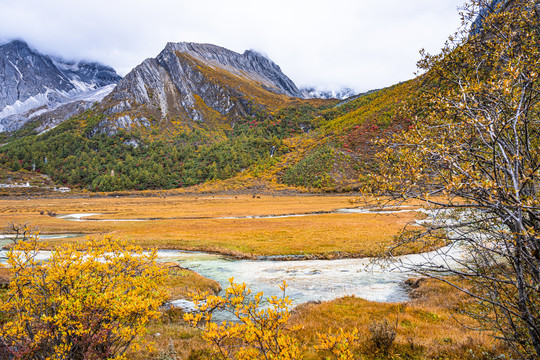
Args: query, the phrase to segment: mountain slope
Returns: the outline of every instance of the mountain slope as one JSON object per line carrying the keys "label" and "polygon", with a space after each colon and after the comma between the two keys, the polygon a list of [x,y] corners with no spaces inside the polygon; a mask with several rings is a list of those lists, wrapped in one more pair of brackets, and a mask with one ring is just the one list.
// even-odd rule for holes
{"label": "mountain slope", "polygon": [[[377,171],[379,165],[375,156],[380,149],[373,141],[391,136],[397,132],[406,131],[413,123],[404,115],[402,106],[417,97],[422,81],[421,77],[416,79],[359,95],[334,105],[309,114],[309,122],[312,131],[298,133],[283,140],[283,146],[288,151],[282,151],[279,157],[268,166],[262,167],[254,167],[219,185],[214,185],[214,188],[234,188],[239,184],[248,184],[255,178],[271,183],[278,182],[293,186],[334,191],[348,191],[362,187],[362,180],[368,177],[370,173]],[[207,186],[205,190],[212,190]]]}
{"label": "mountain slope", "polygon": [[[55,109],[64,104],[77,101],[82,108],[86,109],[94,102],[100,100],[111,91],[120,78],[113,69],[96,63],[86,62],[67,62],[60,59],[50,57],[33,50],[24,41],[16,40],[7,44],[0,46],[0,97],[0,131],[13,131],[20,128],[32,118]],[[56,124],[73,114],[69,111],[66,116],[61,116],[61,112],[57,112],[55,118]]]}
{"label": "mountain slope", "polygon": [[123,78],[113,92],[106,98],[102,105],[102,111],[108,114],[106,121],[99,124],[102,132],[113,133],[120,129],[128,130],[134,127],[145,128],[169,124],[174,121],[185,123],[202,123],[217,122],[223,124],[232,124],[239,119],[253,115],[260,109],[278,108],[292,101],[291,97],[303,98],[303,94],[289,78],[285,76],[277,65],[262,55],[252,51],[247,51],[242,54],[214,45],[189,43],[168,43],[162,52],[155,58],[146,60]]}
{"label": "mountain slope", "polygon": [[379,149],[371,141],[407,129],[412,123],[401,114],[401,104],[416,96],[421,82],[415,80],[378,90],[341,103],[328,102],[322,107],[313,106],[307,100],[270,112],[264,112],[238,120],[233,128],[219,135],[214,133],[212,127],[204,123],[180,132],[163,135],[157,131],[153,139],[138,131],[119,131],[115,134],[91,133],[107,114],[88,112],[64,123],[44,135],[24,137],[0,148],[0,161],[13,170],[22,167],[29,170],[36,164],[36,170],[49,175],[55,181],[92,190],[108,191],[113,190],[174,188],[200,184],[213,180],[210,185],[200,189],[215,191],[226,189],[239,190],[249,187],[261,190],[273,184],[279,184],[331,191],[346,191],[360,188],[362,178],[378,168],[375,155]]}
{"label": "mountain slope", "polygon": [[336,104],[335,100],[297,98],[302,95],[292,81],[283,74],[278,66],[263,56],[251,51],[240,54],[217,46],[202,44],[171,43],[154,59],[148,59],[129,73],[103,101],[82,114],[78,108],[71,108],[72,102],[54,110],[77,115],[57,126],[35,116],[29,126],[3,138],[9,143],[0,148],[0,163],[12,171],[22,168],[50,175],[54,181],[92,190],[105,190],[175,188],[202,183],[206,181],[226,179],[253,166],[277,159],[289,150],[284,145],[284,140],[312,130],[311,119],[320,112],[319,108]]}
{"label": "mountain slope", "polygon": [[294,186],[332,190],[357,189],[359,179],[377,168],[373,155],[379,150],[370,141],[406,129],[410,123],[400,115],[400,104],[415,96],[419,83],[414,81],[352,97],[340,103],[335,100],[303,99],[292,97],[298,90],[275,64],[262,56],[248,52],[240,54],[212,45],[171,43],[154,59],[148,59],[129,73],[105,99],[91,110],[68,121],[43,135],[24,137],[0,148],[0,161],[13,170],[20,166],[49,174],[55,181],[94,190],[106,190],[174,188],[204,183],[208,181],[232,179],[233,183],[251,184],[254,179],[264,179],[269,184],[283,183]]}

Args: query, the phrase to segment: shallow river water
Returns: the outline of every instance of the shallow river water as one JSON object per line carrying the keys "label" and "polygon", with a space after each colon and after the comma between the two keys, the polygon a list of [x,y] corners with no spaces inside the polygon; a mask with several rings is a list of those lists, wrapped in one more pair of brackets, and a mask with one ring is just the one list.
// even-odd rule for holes
{"label": "shallow river water", "polygon": [[[287,293],[294,305],[310,301],[323,301],[351,295],[374,301],[385,302],[400,302],[408,300],[407,290],[403,283],[407,279],[417,274],[407,270],[411,265],[424,262],[428,259],[440,262],[449,262],[454,257],[459,257],[458,250],[444,247],[437,252],[408,255],[397,258],[393,265],[383,266],[368,259],[308,260],[240,260],[214,254],[173,250],[158,250],[159,261],[177,261],[184,267],[195,271],[204,276],[218,281],[223,288],[227,287],[232,276],[237,283],[246,283],[254,293],[264,291],[265,296],[282,295],[278,287],[284,280],[288,283]],[[72,214],[64,217],[67,220],[85,221],[82,219],[91,214]],[[77,236],[81,234],[42,235],[41,239]],[[45,261],[51,254],[44,251],[37,256]],[[9,240],[0,237],[0,247]],[[0,262],[4,255],[0,252]],[[183,306],[181,301],[176,305]]]}
{"label": "shallow river water", "polygon": [[217,255],[201,253],[187,253],[163,250],[158,252],[160,258],[166,261],[178,261],[183,266],[219,282],[223,288],[228,286],[230,277],[234,277],[235,282],[240,283],[244,282],[255,292],[263,291],[267,295],[282,295],[278,287],[284,279],[288,283],[287,294],[295,305],[301,303],[311,301],[325,301],[345,296],[352,295],[373,301],[384,302],[400,302],[408,300],[408,292],[403,283],[406,279],[418,275],[407,269],[412,265],[422,263],[427,260],[439,262],[450,262],[457,254],[457,250],[449,248],[443,248],[436,252],[401,256],[391,265],[375,263],[370,259],[304,260],[285,261],[261,260],[242,260],[230,259]]}
{"label": "shallow river water", "polygon": [[[229,278],[234,277],[234,281],[238,283],[246,283],[254,293],[262,291],[266,296],[275,295],[282,295],[278,287],[284,280],[288,283],[287,294],[295,305],[310,301],[323,301],[351,295],[374,301],[385,302],[399,302],[406,301],[408,297],[403,281],[416,275],[405,267],[396,265],[382,266],[367,259],[309,260],[280,261],[268,260],[239,260],[213,254],[172,250],[158,250],[159,261],[177,261],[184,267],[195,271],[204,276],[218,281],[223,289],[229,285]],[[424,261],[428,258],[441,256],[435,253],[408,255],[398,258],[399,262],[410,265]],[[43,251],[38,254],[37,259],[45,260],[49,258],[51,252]],[[182,301],[177,304],[182,306]]]}

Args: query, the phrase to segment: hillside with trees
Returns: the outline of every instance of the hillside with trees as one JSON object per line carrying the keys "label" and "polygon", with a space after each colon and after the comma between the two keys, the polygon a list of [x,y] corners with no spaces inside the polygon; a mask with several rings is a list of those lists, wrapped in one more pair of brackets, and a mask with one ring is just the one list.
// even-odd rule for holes
{"label": "hillside with trees", "polygon": [[225,180],[246,171],[263,169],[264,174],[278,183],[309,188],[330,190],[357,183],[358,177],[377,167],[373,156],[377,150],[370,140],[407,128],[409,121],[400,114],[402,102],[413,96],[417,82],[413,81],[365,94],[341,103],[330,101],[320,104],[298,100],[290,105],[276,109],[261,109],[255,114],[237,120],[232,126],[222,125],[217,128],[212,124],[202,123],[182,124],[168,129],[120,130],[113,134],[94,133],[93,129],[103,120],[104,115],[94,110],[73,118],[41,135],[31,134],[29,127],[14,133],[0,150],[0,163],[14,171],[21,169],[32,170],[35,164],[36,172],[49,175],[56,182],[91,191],[106,191],[178,188],[203,183],[210,180]]}

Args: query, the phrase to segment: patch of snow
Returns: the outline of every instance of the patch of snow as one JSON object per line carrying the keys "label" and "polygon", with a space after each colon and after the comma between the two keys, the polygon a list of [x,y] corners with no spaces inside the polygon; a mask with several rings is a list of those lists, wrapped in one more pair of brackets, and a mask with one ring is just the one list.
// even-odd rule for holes
{"label": "patch of snow", "polygon": [[343,88],[338,90],[334,89],[325,89],[316,87],[318,88],[306,88],[300,89],[305,98],[309,98],[338,99],[343,100],[357,94],[356,90],[349,88]]}
{"label": "patch of snow", "polygon": [[71,100],[74,101],[87,101],[96,102],[100,101],[104,98],[111,93],[116,86],[116,84],[111,84],[102,87],[91,90],[85,92],[72,97]]}
{"label": "patch of snow", "polygon": [[[14,115],[27,113],[33,109],[46,105],[47,109],[42,109],[35,112],[28,117],[31,118],[38,116],[44,113],[55,109],[62,105],[70,102],[79,101],[98,102],[112,92],[116,85],[116,83],[95,89],[95,84],[89,84],[78,81],[78,88],[68,92],[48,89],[46,92],[33,96],[22,102],[18,99],[13,105],[7,105],[0,113],[0,119]],[[3,126],[0,125],[0,132],[3,132]]]}
{"label": "patch of snow", "polygon": [[9,60],[8,61],[13,67],[17,72],[22,80],[23,76],[19,69],[18,68],[14,63]]}
{"label": "patch of snow", "polygon": [[69,80],[74,86],[76,90],[77,91],[84,92],[91,91],[96,89],[96,84],[94,83],[87,83],[74,78],[73,78]]}
{"label": "patch of snow", "polygon": [[11,105],[7,105],[0,113],[0,119],[13,115],[20,114],[24,113],[31,110],[31,109],[45,105],[49,103],[48,96],[50,94],[50,90],[47,90],[46,92],[33,96],[26,100],[22,102],[18,100]]}

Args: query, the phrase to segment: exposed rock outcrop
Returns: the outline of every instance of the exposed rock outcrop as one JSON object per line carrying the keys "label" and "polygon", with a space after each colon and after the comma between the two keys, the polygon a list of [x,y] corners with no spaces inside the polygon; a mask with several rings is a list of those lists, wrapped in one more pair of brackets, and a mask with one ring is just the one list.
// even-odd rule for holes
{"label": "exposed rock outcrop", "polygon": [[129,126],[136,125],[137,119],[144,120],[140,125],[148,124],[148,118],[152,118],[154,122],[160,122],[166,119],[178,118],[187,121],[203,122],[218,119],[231,122],[235,117],[253,114],[254,106],[270,106],[278,104],[291,97],[304,98],[303,94],[289,78],[285,76],[277,65],[263,55],[249,50],[241,54],[215,45],[188,43],[168,43],[162,52],[155,58],[147,59],[124,77],[104,102],[104,111],[109,115],[109,128],[114,128],[116,121],[119,128],[124,128],[126,112],[132,121]]}

